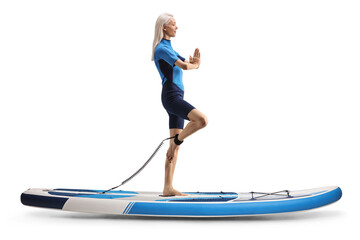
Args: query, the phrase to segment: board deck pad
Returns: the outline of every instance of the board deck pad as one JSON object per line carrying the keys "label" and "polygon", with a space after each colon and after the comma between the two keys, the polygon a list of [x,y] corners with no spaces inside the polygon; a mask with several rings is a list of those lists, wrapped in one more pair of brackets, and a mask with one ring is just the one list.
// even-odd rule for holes
{"label": "board deck pad", "polygon": [[104,190],[56,188],[54,189],[32,188],[21,194],[21,202],[25,205],[29,206],[63,210],[66,211],[109,214],[147,216],[193,217],[227,217],[269,214],[292,212],[308,210],[328,205],[337,201],[342,197],[342,190],[338,187],[324,187],[304,190],[290,191],[286,190],[269,193],[259,192],[184,192],[187,196],[164,196],[159,192],[128,191],[120,190],[115,190],[104,193]]}

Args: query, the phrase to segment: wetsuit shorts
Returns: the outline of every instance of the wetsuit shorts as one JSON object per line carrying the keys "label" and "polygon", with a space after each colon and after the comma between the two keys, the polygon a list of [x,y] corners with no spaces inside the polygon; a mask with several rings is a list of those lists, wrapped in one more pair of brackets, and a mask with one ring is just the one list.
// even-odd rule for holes
{"label": "wetsuit shorts", "polygon": [[184,98],[184,91],[183,91],[170,81],[166,81],[163,86],[162,93],[162,103],[167,112],[169,116],[169,128],[172,129],[174,128],[179,129],[184,129],[184,119],[189,120],[188,115],[192,109],[196,108],[182,98]]}

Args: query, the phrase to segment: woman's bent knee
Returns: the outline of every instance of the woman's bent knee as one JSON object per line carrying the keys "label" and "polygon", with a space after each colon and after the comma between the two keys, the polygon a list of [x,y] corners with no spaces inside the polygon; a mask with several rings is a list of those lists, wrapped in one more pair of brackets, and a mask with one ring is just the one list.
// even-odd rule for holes
{"label": "woman's bent knee", "polygon": [[198,129],[201,129],[206,127],[208,123],[208,120],[206,116],[202,116],[195,121],[195,122],[198,127]]}
{"label": "woman's bent knee", "polygon": [[188,115],[189,120],[193,122],[197,125],[199,129],[206,127],[208,123],[208,120],[206,116],[196,109],[193,109]]}
{"label": "woman's bent knee", "polygon": [[201,128],[205,128],[207,126],[208,122],[208,118],[206,116],[202,116],[200,119],[199,124]]}

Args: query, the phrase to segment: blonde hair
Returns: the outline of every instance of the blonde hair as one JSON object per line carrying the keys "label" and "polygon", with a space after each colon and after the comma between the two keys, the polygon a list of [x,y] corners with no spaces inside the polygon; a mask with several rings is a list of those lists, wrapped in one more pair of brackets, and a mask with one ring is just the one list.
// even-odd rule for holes
{"label": "blonde hair", "polygon": [[163,28],[164,25],[167,26],[173,16],[172,14],[166,13],[162,13],[157,19],[155,26],[155,31],[153,43],[152,50],[152,54],[151,61],[155,60],[154,59],[154,56],[155,50],[157,46],[163,38],[164,37]]}

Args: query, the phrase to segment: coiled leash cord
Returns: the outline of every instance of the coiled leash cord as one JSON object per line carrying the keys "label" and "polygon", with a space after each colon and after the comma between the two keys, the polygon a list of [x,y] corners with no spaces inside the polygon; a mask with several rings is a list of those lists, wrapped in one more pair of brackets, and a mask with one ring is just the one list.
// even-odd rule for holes
{"label": "coiled leash cord", "polygon": [[163,140],[150,157],[143,165],[143,166],[132,175],[121,183],[120,185],[113,187],[107,190],[102,192],[102,194],[103,194],[110,191],[115,189],[123,185],[129,181],[133,178],[145,168],[146,166],[152,159],[157,153],[164,143],[164,141],[172,139],[175,139],[175,143],[176,145],[180,145],[183,141],[179,141],[178,139],[178,135],[177,133],[174,137],[170,137]]}

